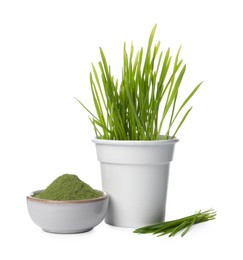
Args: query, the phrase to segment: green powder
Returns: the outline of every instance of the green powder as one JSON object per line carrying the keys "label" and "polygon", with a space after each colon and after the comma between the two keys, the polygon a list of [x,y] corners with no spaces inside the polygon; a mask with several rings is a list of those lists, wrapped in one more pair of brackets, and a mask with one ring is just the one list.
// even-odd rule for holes
{"label": "green powder", "polygon": [[103,193],[99,191],[95,190],[87,184],[79,179],[78,176],[70,174],[64,174],[55,179],[45,190],[34,196],[37,198],[51,200],[79,200],[97,198],[103,196]]}

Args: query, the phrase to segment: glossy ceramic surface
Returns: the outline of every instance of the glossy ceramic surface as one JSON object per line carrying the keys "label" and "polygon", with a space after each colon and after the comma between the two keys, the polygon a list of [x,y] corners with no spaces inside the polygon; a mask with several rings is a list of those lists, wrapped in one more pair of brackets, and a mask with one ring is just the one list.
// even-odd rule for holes
{"label": "glossy ceramic surface", "polygon": [[94,199],[86,200],[60,201],[47,200],[35,198],[34,195],[41,191],[35,191],[27,197],[27,205],[29,214],[34,223],[40,227],[45,231],[55,233],[79,233],[88,231],[92,229],[100,223],[105,217],[108,206],[109,201],[109,197],[105,192],[102,197]]}

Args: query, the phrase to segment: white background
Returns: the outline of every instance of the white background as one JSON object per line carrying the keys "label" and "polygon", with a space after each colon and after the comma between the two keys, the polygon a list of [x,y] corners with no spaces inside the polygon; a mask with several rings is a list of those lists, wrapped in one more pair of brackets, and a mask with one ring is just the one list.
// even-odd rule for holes
{"label": "white background", "polygon": [[[242,259],[242,185],[242,105],[243,9],[241,1],[232,0],[228,1],[164,1],[160,0],[138,1],[125,0],[119,1],[98,0],[80,1],[45,0],[39,1],[23,1],[0,0],[0,185],[1,207],[0,214],[1,232],[0,259],[7,259],[104,259],[189,259]],[[204,79],[204,84],[191,103],[194,107],[187,121],[179,133],[180,141],[177,145],[171,170],[168,194],[166,219],[170,220],[191,214],[200,209],[215,208],[218,213],[217,220],[196,226],[183,239],[179,236],[172,238],[133,234],[131,229],[116,228],[102,223],[90,232],[84,234],[68,235],[58,235],[46,233],[32,223],[28,215],[26,204],[26,196],[29,192],[46,187],[50,182],[63,173],[77,174],[80,178],[96,188],[101,188],[100,174],[94,144],[90,141],[94,134],[86,113],[72,97],[77,97],[84,101],[88,107],[92,107],[92,102],[89,83],[89,74],[92,61],[96,64],[99,60],[99,46],[103,48],[115,74],[120,77],[123,41],[133,42],[136,48],[147,45],[148,36],[155,22],[158,24],[155,40],[161,40],[163,50],[170,46],[173,54],[182,45],[181,55],[187,65],[187,73],[183,85],[185,92]]]}

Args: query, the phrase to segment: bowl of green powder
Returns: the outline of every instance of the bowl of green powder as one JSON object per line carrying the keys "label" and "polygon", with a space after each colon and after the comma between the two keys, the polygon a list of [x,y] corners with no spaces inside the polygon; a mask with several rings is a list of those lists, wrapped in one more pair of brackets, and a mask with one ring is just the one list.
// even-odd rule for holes
{"label": "bowl of green powder", "polygon": [[32,192],[31,194],[27,196],[27,205],[29,214],[34,223],[40,227],[45,231],[53,233],[80,233],[89,231],[99,224],[105,217],[109,201],[109,196],[105,192],[94,189],[86,183],[80,180],[77,175],[68,174],[64,174],[55,179],[46,189]]}

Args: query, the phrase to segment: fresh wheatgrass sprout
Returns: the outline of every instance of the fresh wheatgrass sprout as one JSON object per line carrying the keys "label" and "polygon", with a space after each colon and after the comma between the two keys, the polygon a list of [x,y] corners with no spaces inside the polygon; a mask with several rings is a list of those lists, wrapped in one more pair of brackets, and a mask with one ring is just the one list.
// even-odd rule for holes
{"label": "fresh wheatgrass sprout", "polygon": [[134,233],[143,234],[151,234],[159,236],[168,235],[169,235],[169,237],[173,236],[182,231],[181,236],[184,236],[190,229],[193,225],[204,222],[208,221],[213,220],[216,218],[216,211],[212,209],[205,211],[202,212],[201,210],[194,214],[180,219],[170,221],[148,226],[142,227],[135,230],[134,229]]}
{"label": "fresh wheatgrass sprout", "polygon": [[[124,43],[123,56],[123,66],[121,84],[112,76],[111,69],[107,62],[105,55],[102,49],[100,48],[101,61],[99,63],[100,77],[94,65],[92,63],[92,71],[90,74],[90,83],[96,114],[92,113],[81,101],[77,100],[88,112],[97,138],[101,139],[118,140],[156,140],[160,138],[160,132],[164,133],[163,138],[166,139],[174,138],[190,112],[192,107],[186,110],[182,116],[181,113],[188,102],[197,91],[202,83],[200,83],[195,87],[181,104],[177,106],[178,95],[182,80],[186,70],[186,65],[183,65],[183,61],[179,59],[180,47],[173,62],[169,47],[166,52],[160,51],[160,42],[153,45],[153,41],[156,29],[156,24],[152,30],[149,38],[147,50],[145,54],[142,47],[134,56],[134,47],[131,43],[130,53],[127,52],[126,43]],[[172,127],[174,129],[171,135]]]}

